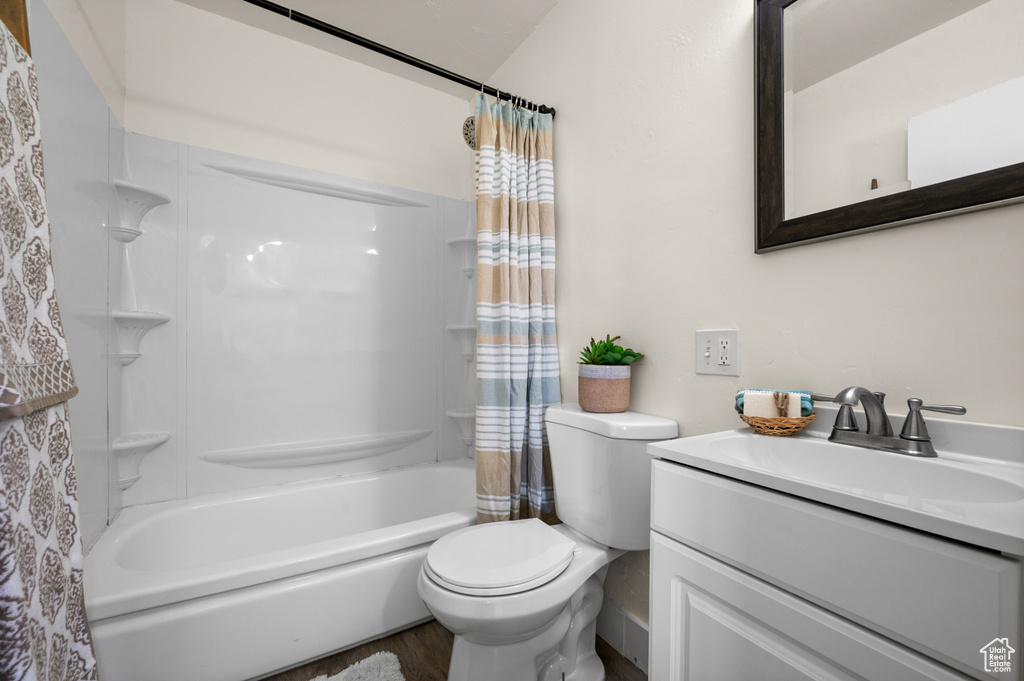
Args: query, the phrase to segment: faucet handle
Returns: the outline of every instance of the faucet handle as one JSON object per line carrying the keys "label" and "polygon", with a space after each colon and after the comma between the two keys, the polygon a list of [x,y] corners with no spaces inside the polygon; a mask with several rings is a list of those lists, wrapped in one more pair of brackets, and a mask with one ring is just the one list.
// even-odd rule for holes
{"label": "faucet handle", "polygon": [[918,398],[908,398],[909,412],[903,426],[900,437],[907,440],[929,441],[930,439],[924,419],[920,412],[924,410],[956,415],[962,415],[966,413],[965,407],[956,405],[926,405]]}
{"label": "faucet handle", "polygon": [[955,405],[922,405],[918,408],[925,410],[949,414],[956,415],[962,415],[966,414],[966,407]]}
{"label": "faucet handle", "polygon": [[835,423],[833,427],[833,431],[837,430],[844,431],[858,431],[859,428],[851,405],[844,404],[840,406]]}

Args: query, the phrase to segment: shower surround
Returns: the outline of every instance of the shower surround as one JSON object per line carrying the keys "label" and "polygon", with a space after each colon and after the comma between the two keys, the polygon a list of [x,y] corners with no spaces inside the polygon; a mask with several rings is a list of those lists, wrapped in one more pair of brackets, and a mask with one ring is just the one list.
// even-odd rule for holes
{"label": "shower surround", "polygon": [[139,481],[124,491],[125,506],[461,458],[467,454],[458,426],[445,412],[473,404],[473,366],[449,325],[473,323],[474,279],[464,276],[461,249],[450,245],[475,234],[472,204],[127,133],[128,164],[133,182],[173,198],[170,204],[154,208],[143,223],[144,236],[131,244],[130,261],[139,308],[167,313],[171,321],[152,330],[141,343],[141,359],[123,369],[122,428],[134,432],[168,432],[172,436],[143,459]]}
{"label": "shower surround", "polygon": [[[121,368],[121,442],[163,432],[135,471],[122,472],[125,508],[92,548],[86,560],[87,608],[94,631],[101,674],[127,679],[164,669],[168,679],[192,677],[237,681],[286,668],[430,618],[415,592],[414,577],[431,541],[473,521],[473,469],[460,424],[448,414],[472,404],[474,367],[453,330],[471,323],[475,290],[464,262],[475,244],[472,204],[126,133],[126,173],[133,183],[172,199],[151,210],[121,261],[123,299],[170,319],[144,336],[137,359]],[[240,635],[252,621],[263,621],[258,634]],[[331,604],[309,618],[311,604]]]}

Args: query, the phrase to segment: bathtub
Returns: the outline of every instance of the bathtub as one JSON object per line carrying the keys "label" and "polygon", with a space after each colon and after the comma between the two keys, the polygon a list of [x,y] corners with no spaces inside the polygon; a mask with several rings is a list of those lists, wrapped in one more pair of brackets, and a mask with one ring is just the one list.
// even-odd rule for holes
{"label": "bathtub", "polygon": [[414,466],[376,473],[159,503],[125,509],[85,557],[86,605],[96,649],[100,678],[106,681],[236,681],[259,678],[431,618],[416,591],[416,576],[429,544],[442,535],[475,522],[474,462],[464,461]]}

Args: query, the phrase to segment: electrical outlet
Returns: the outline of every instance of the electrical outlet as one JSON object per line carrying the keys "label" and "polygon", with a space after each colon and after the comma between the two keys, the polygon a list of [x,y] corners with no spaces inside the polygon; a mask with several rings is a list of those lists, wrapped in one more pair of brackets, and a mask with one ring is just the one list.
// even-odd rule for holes
{"label": "electrical outlet", "polygon": [[696,352],[695,363],[696,373],[703,374],[734,376],[739,376],[738,343],[738,329],[696,330]]}
{"label": "electrical outlet", "polygon": [[718,366],[731,366],[731,356],[730,339],[723,337],[719,337],[719,347]]}

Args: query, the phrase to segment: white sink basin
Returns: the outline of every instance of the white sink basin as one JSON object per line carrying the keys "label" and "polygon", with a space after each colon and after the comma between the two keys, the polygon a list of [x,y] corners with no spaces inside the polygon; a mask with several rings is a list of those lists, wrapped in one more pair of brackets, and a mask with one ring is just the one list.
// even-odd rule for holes
{"label": "white sink basin", "polygon": [[995,476],[995,471],[983,471],[946,459],[926,459],[836,444],[820,438],[794,438],[760,437],[744,431],[730,431],[710,440],[709,444],[720,458],[748,468],[764,471],[796,480],[802,480],[853,494],[880,495],[892,503],[912,505],[917,500],[963,502],[1011,502],[1024,500],[1024,480],[1015,481]]}
{"label": "white sink basin", "polygon": [[939,458],[922,458],[832,443],[823,438],[801,434],[786,438],[757,435],[748,428],[650,444],[649,451],[655,456],[755,484],[965,542],[1017,555],[1024,555],[1024,464],[1003,460],[940,453]]}

